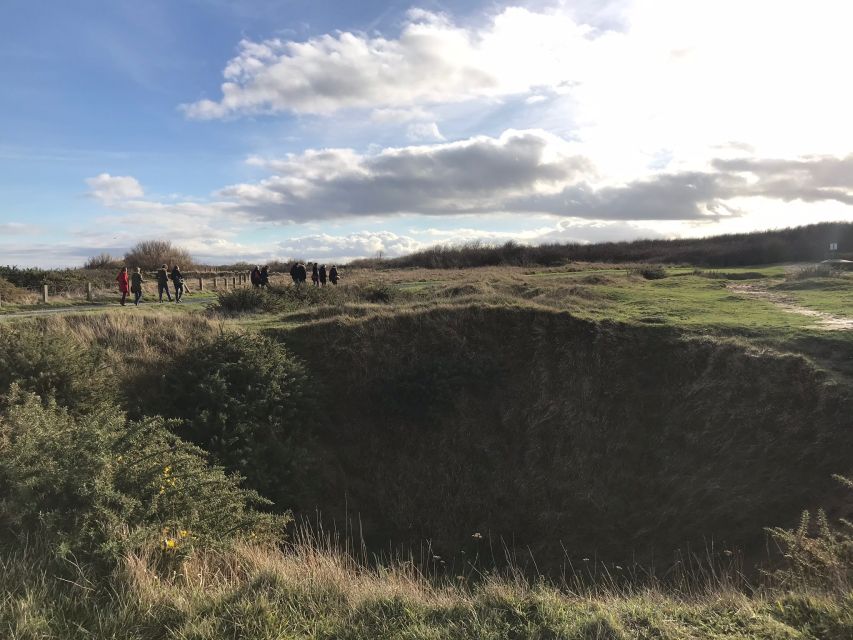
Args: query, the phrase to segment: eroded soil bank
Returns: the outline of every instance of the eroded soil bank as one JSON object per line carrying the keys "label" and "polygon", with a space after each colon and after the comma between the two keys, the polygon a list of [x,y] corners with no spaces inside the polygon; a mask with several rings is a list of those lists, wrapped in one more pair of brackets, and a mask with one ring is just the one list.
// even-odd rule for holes
{"label": "eroded soil bank", "polygon": [[502,544],[547,566],[592,556],[615,561],[665,559],[688,545],[701,551],[712,540],[717,548],[757,553],[765,543],[763,526],[794,525],[802,509],[829,503],[836,515],[846,515],[843,503],[835,500],[831,474],[850,472],[853,449],[850,392],[799,357],[754,351],[719,341],[684,338],[671,329],[585,322],[561,312],[474,305],[353,320],[332,319],[272,333],[305,360],[319,399],[316,426],[320,441],[318,484],[299,509],[310,514],[318,507],[343,530],[348,519],[367,541],[388,549],[390,544],[430,544],[436,555],[503,553]]}

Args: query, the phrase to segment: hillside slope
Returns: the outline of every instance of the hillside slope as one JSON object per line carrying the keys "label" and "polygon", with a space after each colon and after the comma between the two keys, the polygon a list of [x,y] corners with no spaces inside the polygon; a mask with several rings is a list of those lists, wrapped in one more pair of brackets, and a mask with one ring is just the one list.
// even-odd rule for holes
{"label": "hillside slope", "polygon": [[803,508],[815,505],[832,490],[831,473],[849,473],[853,444],[849,390],[834,383],[799,357],[753,351],[713,340],[685,339],[672,329],[586,322],[561,312],[505,307],[467,306],[346,320],[317,321],[294,329],[270,331],[304,359],[321,399],[315,426],[324,448],[325,483],[319,499],[324,513],[340,522],[357,514],[365,537],[378,543],[431,541],[438,554],[484,552],[475,532],[521,550],[530,549],[538,561],[556,566],[568,554],[573,560],[596,553],[615,562],[666,556],[687,542],[701,549],[710,541],[753,552],[763,546],[763,526],[792,523]]}

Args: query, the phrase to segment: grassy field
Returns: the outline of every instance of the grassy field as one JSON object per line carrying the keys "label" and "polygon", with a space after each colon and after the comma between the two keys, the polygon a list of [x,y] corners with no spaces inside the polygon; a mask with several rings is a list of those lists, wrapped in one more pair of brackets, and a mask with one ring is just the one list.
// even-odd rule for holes
{"label": "grassy field", "polygon": [[[649,265],[576,264],[557,268],[349,269],[338,287],[296,289],[280,274],[269,292],[243,288],[220,295],[188,294],[186,304],[119,308],[113,300],[82,312],[58,302],[46,318],[21,315],[40,306],[3,306],[0,325],[0,384],[18,381],[45,400],[43,410],[0,388],[0,636],[12,638],[321,638],[844,639],[853,637],[853,540],[834,522],[853,513],[853,502],[829,476],[851,475],[853,384],[853,276],[809,277],[796,266],[755,266],[714,271]],[[189,437],[211,457],[277,503],[271,508],[340,532],[314,535],[292,525],[283,544],[260,542],[261,529],[231,526],[211,493],[193,509],[169,433]],[[825,508],[831,523],[768,538],[763,527],[795,527],[801,510]],[[150,443],[148,476],[126,459],[128,433]],[[68,491],[81,518],[57,532],[56,501]],[[224,480],[193,458],[197,492]],[[27,467],[44,452],[60,458],[67,447],[66,461]],[[188,520],[187,548],[168,532]]]}

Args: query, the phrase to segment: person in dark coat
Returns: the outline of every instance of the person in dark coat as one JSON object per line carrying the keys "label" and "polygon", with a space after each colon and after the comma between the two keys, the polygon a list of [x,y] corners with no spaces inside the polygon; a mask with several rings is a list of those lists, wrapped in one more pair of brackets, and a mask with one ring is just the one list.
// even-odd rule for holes
{"label": "person in dark coat", "polygon": [[299,263],[297,266],[297,284],[304,284],[307,279],[307,271],[305,265]]}
{"label": "person in dark coat", "polygon": [[164,292],[165,292],[170,303],[172,300],[168,284],[169,277],[167,264],[163,264],[161,268],[157,272],[156,277],[158,286],[159,302],[162,303],[162,297]]}
{"label": "person in dark coat", "polygon": [[256,288],[261,287],[261,272],[259,266],[255,266],[250,275],[251,284]]}
{"label": "person in dark coat", "polygon": [[312,271],[312,282],[314,286],[319,286],[319,277],[318,266],[316,262],[313,264]]}
{"label": "person in dark coat", "polygon": [[121,306],[125,306],[126,299],[129,291],[128,271],[127,267],[123,267],[121,271],[117,276],[116,281],[118,284],[119,291],[122,293],[120,302]]}
{"label": "person in dark coat", "polygon": [[337,285],[339,276],[338,277],[338,272],[335,265],[332,266],[329,272],[329,280],[333,285]]}
{"label": "person in dark coat", "polygon": [[171,276],[175,290],[175,303],[180,303],[184,291],[184,280],[180,271],[179,266],[175,265],[172,270],[170,278]]}
{"label": "person in dark coat", "polygon": [[131,284],[130,289],[134,296],[134,303],[137,307],[142,296],[142,286],[143,280],[141,272],[141,268],[137,267],[136,271],[131,276]]}
{"label": "person in dark coat", "polygon": [[265,287],[269,286],[269,268],[265,265],[260,271],[260,286]]}
{"label": "person in dark coat", "polygon": [[326,265],[321,265],[319,269],[319,280],[321,287],[326,285],[327,278]]}
{"label": "person in dark coat", "polygon": [[299,262],[294,262],[290,270],[290,275],[294,284],[298,284],[299,280],[298,278],[299,266]]}

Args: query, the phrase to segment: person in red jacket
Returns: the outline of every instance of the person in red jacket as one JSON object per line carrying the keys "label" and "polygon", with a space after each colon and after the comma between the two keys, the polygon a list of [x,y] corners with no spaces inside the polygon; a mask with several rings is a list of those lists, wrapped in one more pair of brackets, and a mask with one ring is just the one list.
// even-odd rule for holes
{"label": "person in red jacket", "polygon": [[120,303],[123,306],[125,306],[126,299],[129,292],[129,282],[128,271],[127,267],[123,267],[121,272],[118,275],[116,279],[120,291],[122,295]]}

